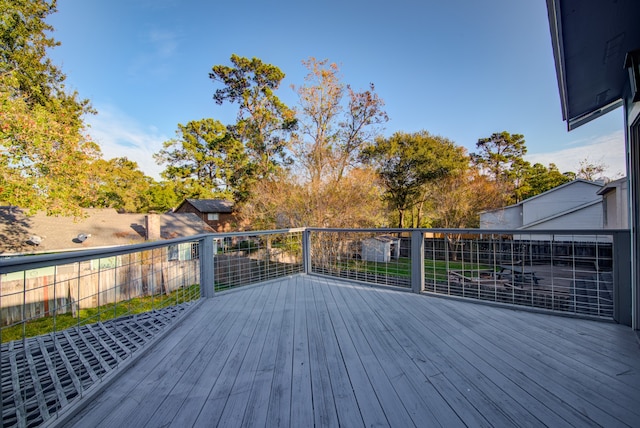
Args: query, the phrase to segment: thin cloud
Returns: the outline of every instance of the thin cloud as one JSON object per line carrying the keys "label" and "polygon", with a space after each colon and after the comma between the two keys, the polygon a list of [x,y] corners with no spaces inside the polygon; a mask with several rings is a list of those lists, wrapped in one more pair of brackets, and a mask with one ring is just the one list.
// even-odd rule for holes
{"label": "thin cloud", "polygon": [[580,166],[580,162],[585,160],[590,163],[601,163],[606,165],[605,177],[614,178],[626,175],[624,134],[621,130],[616,132],[603,136],[588,144],[582,144],[578,146],[565,149],[553,152],[529,154],[525,156],[526,160],[533,164],[538,163],[548,166],[550,163],[554,163],[560,171],[565,172],[571,171],[575,172],[579,170]]}
{"label": "thin cloud", "polygon": [[136,76],[141,73],[148,74],[148,73],[161,78],[166,78],[171,75],[173,69],[172,65],[172,61],[179,48],[178,36],[173,32],[161,30],[152,30],[145,34],[140,53],[131,63],[128,70],[131,76]]}
{"label": "thin cloud", "polygon": [[88,118],[89,128],[88,133],[101,148],[104,160],[119,157],[126,157],[130,160],[136,162],[141,171],[158,181],[163,167],[156,164],[153,155],[162,149],[163,142],[170,138],[160,134],[154,127],[146,127],[112,106],[102,106],[97,108],[98,114]]}
{"label": "thin cloud", "polygon": [[178,44],[176,35],[174,33],[165,31],[154,30],[149,33],[149,40],[152,44],[154,46],[155,56],[162,58],[168,58],[172,56],[177,50]]}

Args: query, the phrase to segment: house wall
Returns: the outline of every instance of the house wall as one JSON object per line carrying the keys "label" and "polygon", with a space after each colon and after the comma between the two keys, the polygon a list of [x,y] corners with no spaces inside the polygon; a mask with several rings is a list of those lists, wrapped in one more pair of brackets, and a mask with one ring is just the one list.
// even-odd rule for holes
{"label": "house wall", "polygon": [[533,226],[527,226],[525,230],[566,229],[602,229],[603,213],[602,204],[595,204],[577,211],[573,211],[565,215],[541,222]]}
{"label": "house wall", "polygon": [[[602,198],[597,193],[601,186],[579,181],[577,181],[571,184],[548,193],[523,201],[522,206],[522,224],[526,225],[568,210],[592,201],[600,200]],[[600,225],[597,227],[602,227],[602,213],[600,213]]]}
{"label": "house wall", "polygon": [[507,207],[503,209],[486,212],[480,214],[480,228],[485,229],[516,229],[522,226],[522,205],[516,205],[518,206]]}
{"label": "house wall", "polygon": [[213,228],[218,232],[225,232],[232,231],[234,227],[233,226],[236,221],[235,215],[231,213],[219,213],[219,221],[206,221],[208,225],[209,225]]}
{"label": "house wall", "polygon": [[627,154],[627,175],[629,178],[629,194],[628,217],[631,233],[631,246],[630,250],[631,272],[631,299],[632,329],[640,331],[640,238],[639,234],[640,226],[640,102],[633,102],[628,96],[625,100],[625,125],[626,131],[625,146]]}
{"label": "house wall", "polygon": [[605,209],[604,227],[608,229],[625,229],[629,227],[628,216],[628,198],[626,197],[628,192],[628,184],[626,180],[623,180],[616,188],[603,195],[604,211]]}
{"label": "house wall", "polygon": [[197,214],[199,218],[216,231],[219,232],[231,231],[236,220],[234,213],[218,213],[218,220],[208,220],[208,213],[202,213],[195,207],[187,201],[174,212],[187,213],[192,213]]}

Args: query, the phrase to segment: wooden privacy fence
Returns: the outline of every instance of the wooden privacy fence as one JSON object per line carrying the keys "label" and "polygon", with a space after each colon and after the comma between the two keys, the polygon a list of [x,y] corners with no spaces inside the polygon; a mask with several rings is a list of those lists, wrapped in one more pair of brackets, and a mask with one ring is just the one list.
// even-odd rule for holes
{"label": "wooden privacy fence", "polygon": [[40,269],[14,274],[9,279],[3,278],[0,283],[2,299],[0,305],[2,325],[6,326],[22,321],[51,315],[53,311],[60,314],[116,303],[134,298],[162,294],[168,294],[178,289],[199,283],[199,260],[168,260],[167,248],[151,250],[59,266],[55,269]]}

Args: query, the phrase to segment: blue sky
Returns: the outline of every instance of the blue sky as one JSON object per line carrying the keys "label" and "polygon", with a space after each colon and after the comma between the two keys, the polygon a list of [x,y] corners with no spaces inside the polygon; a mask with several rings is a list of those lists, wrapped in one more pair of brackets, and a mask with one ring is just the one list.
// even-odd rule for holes
{"label": "blue sky", "polygon": [[175,137],[177,125],[204,118],[215,118],[226,124],[234,122],[235,109],[217,106],[212,99],[216,86],[207,76],[214,64],[228,64],[231,54],[257,58],[277,66],[287,75],[278,94],[291,108],[298,102],[290,85],[302,85],[306,71],[301,62],[311,56],[339,64],[344,82],[363,90],[373,81],[390,117],[383,133],[425,131],[448,138],[474,152],[477,140],[502,131],[524,134],[528,150],[527,160],[544,163],[555,162],[562,171],[577,170],[581,159],[608,164],[608,176],[615,177],[624,174],[623,114],[621,108],[568,134],[562,117],[544,0],[450,0],[446,1],[418,0],[268,1],[241,0],[225,2],[182,0],[59,0],[58,11],[47,20],[55,29],[54,37],[62,44],[49,53],[67,76],[66,87],[91,100],[99,114],[88,118],[91,136],[100,144],[105,158],[124,156],[137,162],[145,173],[157,179],[163,167],[156,165],[151,155],[161,149],[163,142]]}

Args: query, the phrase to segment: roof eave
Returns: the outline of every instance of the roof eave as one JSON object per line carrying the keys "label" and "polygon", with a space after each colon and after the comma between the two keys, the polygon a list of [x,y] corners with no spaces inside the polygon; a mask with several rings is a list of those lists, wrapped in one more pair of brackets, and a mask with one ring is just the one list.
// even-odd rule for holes
{"label": "roof eave", "polygon": [[584,114],[574,118],[569,118],[567,122],[568,132],[579,127],[622,106],[623,104],[623,99],[618,99],[601,108],[595,110]]}
{"label": "roof eave", "polygon": [[564,56],[562,34],[562,27],[558,0],[547,0],[547,9],[550,26],[551,40],[560,97],[563,120],[567,121],[568,131],[570,123],[567,119],[568,115],[568,106],[567,102],[568,98],[565,76],[565,71]]}

